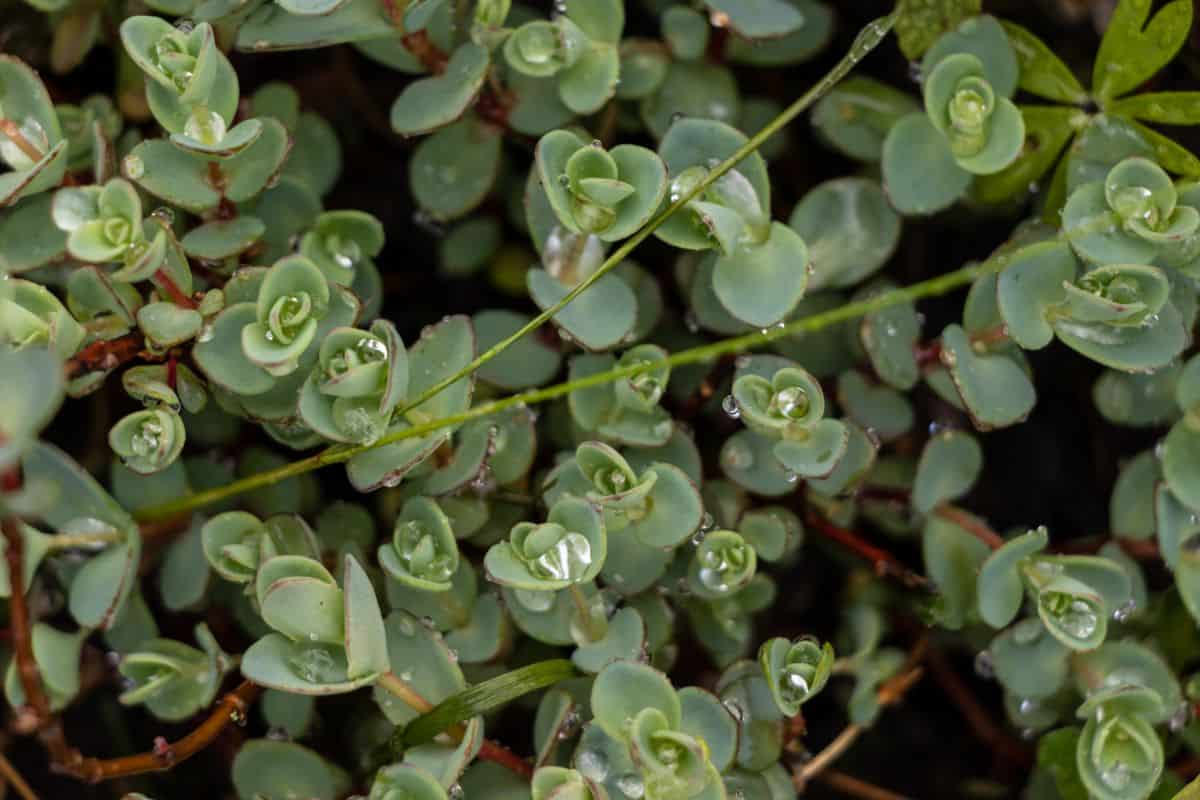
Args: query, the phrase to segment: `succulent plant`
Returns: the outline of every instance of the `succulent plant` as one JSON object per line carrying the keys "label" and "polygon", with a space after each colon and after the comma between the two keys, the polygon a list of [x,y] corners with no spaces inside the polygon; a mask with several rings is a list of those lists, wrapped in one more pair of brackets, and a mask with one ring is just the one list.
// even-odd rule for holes
{"label": "succulent plant", "polygon": [[[6,599],[4,692],[21,745],[0,765],[19,795],[58,796],[73,778],[115,798],[140,771],[167,773],[140,788],[168,796],[401,800],[791,800],[825,779],[835,792],[887,797],[892,783],[915,796],[986,793],[1068,800],[1183,800],[1197,749],[1196,626],[1200,620],[1200,165],[1188,127],[1200,124],[1185,57],[1195,11],[1190,0],[1119,0],[1087,26],[1062,24],[1044,10],[966,0],[897,0],[891,13],[825,0],[565,0],[543,8],[504,0],[148,0],[140,4],[0,0],[0,486],[0,596]],[[845,46],[810,88],[768,78],[831,47]],[[911,743],[976,734],[953,762],[915,758]],[[911,66],[909,82],[871,52],[894,44]],[[941,690],[971,724],[929,710]],[[108,745],[78,732],[86,718]]]}

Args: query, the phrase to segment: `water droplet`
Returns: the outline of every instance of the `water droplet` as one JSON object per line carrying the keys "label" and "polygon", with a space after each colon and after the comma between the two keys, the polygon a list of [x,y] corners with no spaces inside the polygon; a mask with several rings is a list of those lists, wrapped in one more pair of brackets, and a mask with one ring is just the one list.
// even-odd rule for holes
{"label": "water droplet", "polygon": [[1131,771],[1128,765],[1120,761],[1116,761],[1100,772],[1101,781],[1109,788],[1115,791],[1121,791],[1128,787],[1132,779]]}
{"label": "water droplet", "polygon": [[974,667],[976,674],[982,678],[989,680],[994,679],[995,676],[993,660],[990,651],[985,649],[978,652],[974,660]]}
{"label": "water droplet", "polygon": [[204,106],[196,106],[189,116],[183,131],[184,135],[205,145],[214,146],[221,142],[226,136],[227,128],[224,118],[219,114],[210,110]]}
{"label": "water droplet", "polygon": [[1191,704],[1185,701],[1181,703],[1169,719],[1168,725],[1170,730],[1174,733],[1178,733],[1188,726],[1193,717]]}
{"label": "water droplet", "polygon": [[640,800],[645,794],[645,786],[643,781],[639,775],[631,773],[620,776],[616,782],[616,788],[631,800]]}
{"label": "water droplet", "polygon": [[548,580],[575,581],[579,579],[592,563],[591,544],[583,535],[575,532],[567,532],[556,542],[534,559],[530,565],[530,571],[537,577]]}
{"label": "water droplet", "polygon": [[124,171],[128,178],[135,181],[141,178],[145,172],[145,167],[144,162],[141,157],[134,154],[128,154],[123,160]]}
{"label": "water droplet", "polygon": [[465,796],[465,791],[461,784],[453,783],[447,791],[448,800],[464,800]]}
{"label": "water droplet", "polygon": [[732,698],[722,700],[722,704],[725,708],[733,717],[738,723],[742,722],[745,716],[745,711],[740,702]]}
{"label": "water droplet", "polygon": [[175,220],[175,212],[170,208],[165,206],[161,206],[152,211],[152,216],[162,221],[168,226],[173,225]]}
{"label": "water droplet", "polygon": [[1112,612],[1112,619],[1119,623],[1123,623],[1129,620],[1137,610],[1137,606],[1135,600],[1131,598]]}
{"label": "water droplet", "polygon": [[576,759],[576,768],[583,776],[596,783],[603,783],[608,776],[609,766],[607,758],[601,751],[586,749],[579,753]]}
{"label": "water droplet", "polygon": [[741,415],[741,410],[736,400],[733,395],[728,395],[723,398],[721,405],[726,415],[733,419],[739,419]]}
{"label": "water droplet", "polygon": [[303,648],[289,657],[289,664],[298,676],[311,683],[330,683],[337,677],[339,672],[333,656],[327,647],[317,646]]}

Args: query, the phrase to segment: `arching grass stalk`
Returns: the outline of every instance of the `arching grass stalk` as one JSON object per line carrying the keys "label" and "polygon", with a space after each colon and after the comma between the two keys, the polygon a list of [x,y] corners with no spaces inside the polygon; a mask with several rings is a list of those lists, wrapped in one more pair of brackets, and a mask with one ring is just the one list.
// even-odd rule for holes
{"label": "arching grass stalk", "polygon": [[170,517],[333,464],[343,463],[356,456],[382,446],[488,416],[515,406],[532,405],[565,396],[575,390],[603,384],[668,365],[672,368],[688,364],[711,361],[721,356],[755,349],[780,338],[811,333],[897,304],[945,294],[970,283],[987,269],[984,265],[972,264],[946,274],[765,330],[722,340],[675,353],[663,360],[621,367],[547,387],[531,390],[481,404],[463,413],[435,420],[388,434],[370,445],[330,447],[314,455],[277,468],[252,475],[224,486],[185,496],[177,500],[143,508],[136,514],[140,521]]}
{"label": "arching grass stalk", "polygon": [[861,30],[850,49],[825,76],[753,136],[742,146],[712,170],[689,192],[685,193],[624,242],[589,276],[570,291],[558,302],[535,317],[515,332],[495,344],[462,369],[433,385],[399,409],[401,414],[420,405],[494,358],[507,348],[544,324],[602,277],[621,263],[644,241],[673,214],[697,197],[722,176],[759,148],[763,143],[802,113],[831,89],[886,37],[893,27],[897,15],[893,14],[874,20]]}

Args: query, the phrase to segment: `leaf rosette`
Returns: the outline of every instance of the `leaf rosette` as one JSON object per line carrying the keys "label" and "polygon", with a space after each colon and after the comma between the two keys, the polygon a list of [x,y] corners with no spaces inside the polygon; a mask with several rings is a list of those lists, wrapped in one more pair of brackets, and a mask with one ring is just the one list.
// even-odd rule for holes
{"label": "leaf rosette", "polygon": [[277,556],[288,555],[318,558],[320,552],[316,537],[307,523],[296,514],[280,514],[261,520],[251,513],[239,510],[223,512],[206,521],[201,529],[201,539],[204,556],[215,571],[225,579],[237,583],[250,583],[257,573],[259,565]]}
{"label": "leaf rosette", "polygon": [[442,592],[452,589],[451,579],[459,567],[459,552],[450,520],[434,500],[424,497],[414,497],[406,502],[395,523],[391,543],[379,546],[378,557],[380,565],[388,576],[410,587],[423,591]]}
{"label": "leaf rosette", "polygon": [[757,656],[772,697],[782,713],[790,717],[799,713],[801,705],[814,697],[823,689],[831,674],[835,657],[833,647],[828,643],[821,645],[815,639],[806,637],[791,641],[782,637],[776,637],[763,643]]}
{"label": "leaf rosette", "polygon": [[1163,168],[1146,157],[1134,156],[1118,162],[1107,173],[1103,181],[1094,181],[1081,185],[1070,194],[1063,211],[1063,229],[1069,242],[1082,259],[1098,264],[1156,264],[1179,265],[1192,260],[1200,249],[1200,209],[1181,201],[1180,192]]}
{"label": "leaf rosette", "polygon": [[309,427],[326,438],[340,442],[368,444],[379,438],[387,429],[393,411],[408,392],[408,362],[407,351],[393,325],[385,320],[376,320],[368,331],[347,327],[335,328],[320,343],[318,361],[301,390],[299,405],[300,416]]}
{"label": "leaf rosette", "polygon": [[654,151],[634,145],[620,145],[608,151],[597,142],[586,144],[569,131],[557,130],[547,134],[539,141],[536,152],[538,172],[551,206],[560,223],[577,233],[594,234],[604,241],[615,241],[629,236],[641,227],[659,207],[667,189],[666,167]]}
{"label": "leaf rosette", "polygon": [[274,631],[259,639],[244,654],[241,667],[245,677],[263,686],[299,694],[323,695],[348,692],[374,682],[389,666],[386,633],[378,601],[368,576],[353,555],[345,555],[342,587],[319,561],[301,556],[282,555],[262,562],[255,579],[255,592],[262,620]]}
{"label": "leaf rosette", "polygon": [[330,301],[330,288],[324,275],[310,260],[299,256],[289,256],[280,260],[268,270],[261,284],[255,305],[255,319],[241,330],[242,351],[250,361],[277,377],[287,376],[296,369],[300,357],[314,341],[319,321],[327,313]]}
{"label": "leaf rosette", "polygon": [[508,540],[493,545],[485,555],[484,565],[491,580],[502,585],[530,592],[551,592],[590,581],[598,575],[604,563],[607,548],[606,533],[602,515],[593,505],[577,498],[564,498],[551,507],[545,523],[520,522],[512,528]]}
{"label": "leaf rosette", "polygon": [[140,474],[147,475],[162,471],[174,463],[181,453],[186,440],[186,430],[182,418],[174,411],[165,406],[131,413],[114,424],[109,433],[109,443],[113,451],[126,467]]}

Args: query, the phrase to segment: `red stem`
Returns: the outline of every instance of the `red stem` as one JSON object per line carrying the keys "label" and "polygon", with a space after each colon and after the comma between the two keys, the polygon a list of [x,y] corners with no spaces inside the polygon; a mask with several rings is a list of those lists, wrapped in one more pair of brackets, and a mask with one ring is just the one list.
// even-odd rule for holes
{"label": "red stem", "polygon": [[943,655],[938,649],[930,647],[926,661],[937,682],[955,704],[975,735],[1002,758],[1014,766],[1028,766],[1033,760],[1028,749],[1008,735],[1005,730],[992,720],[957,673],[948,663]]}
{"label": "red stem", "polygon": [[199,305],[194,299],[190,297],[177,285],[166,271],[164,266],[155,272],[153,278],[156,285],[164,291],[177,306],[190,309],[196,309]]}
{"label": "red stem", "polygon": [[524,779],[531,779],[533,774],[533,767],[529,762],[513,753],[505,747],[491,740],[485,739],[479,750],[478,757],[483,760],[493,762],[505,767]]}
{"label": "red stem", "polygon": [[891,553],[866,541],[853,532],[837,526],[815,512],[809,512],[808,517],[808,524],[823,536],[844,546],[871,564],[876,574],[881,577],[893,577],[909,588],[928,589],[930,585],[928,579],[910,569]]}
{"label": "red stem", "polygon": [[113,339],[95,341],[77,352],[65,365],[65,373],[68,381],[89,372],[115,369],[141,356],[144,342],[142,335],[135,332]]}

